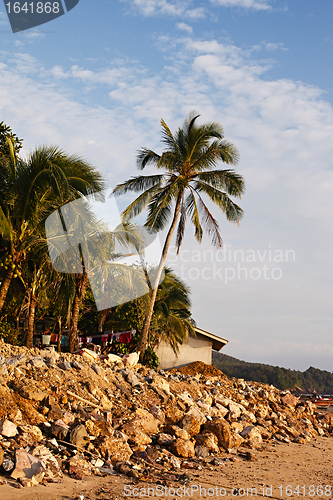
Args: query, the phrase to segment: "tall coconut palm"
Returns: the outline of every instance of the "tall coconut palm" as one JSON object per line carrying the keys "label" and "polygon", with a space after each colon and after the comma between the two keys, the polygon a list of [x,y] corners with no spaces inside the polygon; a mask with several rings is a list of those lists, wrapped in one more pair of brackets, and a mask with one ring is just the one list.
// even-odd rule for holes
{"label": "tall coconut palm", "polygon": [[143,329],[138,348],[142,355],[145,350],[159,282],[173,234],[177,226],[176,247],[178,253],[184,236],[186,218],[189,217],[194,226],[196,241],[201,242],[204,230],[208,233],[214,246],[221,247],[222,241],[218,223],[205,203],[202,195],[206,195],[225,215],[228,221],[238,223],[243,214],[242,210],[229,196],[240,198],[245,191],[243,178],[232,169],[217,169],[218,161],[231,165],[237,164],[239,156],[235,147],[224,139],[223,127],[216,123],[197,125],[198,115],[191,113],[174,136],[163,119],[161,120],[162,130],[162,141],[167,148],[160,154],[146,148],[140,149],[137,158],[137,167],[142,170],[149,165],[153,165],[159,170],[165,170],[160,174],[134,177],[115,187],[114,194],[119,195],[132,191],[141,193],[126,209],[123,214],[125,219],[135,217],[148,205],[148,213],[145,227],[155,231],[160,231],[170,224],[164,244]]}

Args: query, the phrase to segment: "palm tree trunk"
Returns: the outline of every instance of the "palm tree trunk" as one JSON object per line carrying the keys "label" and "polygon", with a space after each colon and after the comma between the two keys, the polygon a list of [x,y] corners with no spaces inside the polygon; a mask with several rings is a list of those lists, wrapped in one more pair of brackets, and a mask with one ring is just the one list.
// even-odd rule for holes
{"label": "palm tree trunk", "polygon": [[85,272],[77,278],[78,282],[77,283],[76,290],[72,312],[70,324],[69,339],[69,348],[70,352],[73,352],[79,348],[79,342],[77,328],[79,316],[80,311],[82,303],[86,290],[88,282],[88,278],[86,272]]}
{"label": "palm tree trunk", "polygon": [[12,268],[10,267],[5,275],[4,279],[2,281],[0,289],[0,311],[1,311],[5,302],[6,298],[12,278],[14,272]]}
{"label": "palm tree trunk", "polygon": [[103,327],[107,316],[108,310],[107,308],[106,310],[104,310],[99,314],[98,321],[98,333],[102,333],[103,331]]}
{"label": "palm tree trunk", "polygon": [[140,359],[142,360],[147,347],[147,342],[149,330],[154,308],[154,306],[158,290],[159,281],[162,274],[168,251],[171,241],[173,233],[176,227],[179,214],[182,196],[182,193],[179,193],[176,204],[173,220],[167,235],[164,245],[161,258],[157,272],[155,280],[154,287],[151,294],[150,299],[148,310],[145,319],[142,333],[139,341],[137,350],[140,352]]}
{"label": "palm tree trunk", "polygon": [[57,319],[58,321],[58,334],[57,347],[57,351],[60,352],[61,352],[61,347],[62,329],[62,317],[60,314]]}
{"label": "palm tree trunk", "polygon": [[35,313],[37,302],[32,292],[31,291],[30,303],[29,307],[28,326],[26,340],[26,347],[31,348],[33,347],[33,341],[34,325]]}

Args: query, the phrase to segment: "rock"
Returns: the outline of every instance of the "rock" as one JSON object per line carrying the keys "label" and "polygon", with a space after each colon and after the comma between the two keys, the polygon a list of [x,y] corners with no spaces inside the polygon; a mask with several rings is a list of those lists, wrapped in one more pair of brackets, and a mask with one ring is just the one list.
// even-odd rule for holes
{"label": "rock", "polygon": [[163,411],[162,411],[160,407],[153,405],[150,410],[152,415],[156,418],[163,424],[165,423],[165,415]]}
{"label": "rock", "polygon": [[129,371],[126,378],[127,382],[134,388],[141,388],[142,386],[141,382],[139,380],[135,374],[131,371]]}
{"label": "rock", "polygon": [[280,399],[284,405],[289,405],[295,407],[299,400],[298,398],[289,393],[288,393]]}
{"label": "rock", "polygon": [[64,477],[61,469],[61,467],[58,461],[47,447],[40,445],[33,450],[32,455],[36,457],[42,461],[45,467],[45,471],[44,480],[48,481],[52,481],[55,479]]}
{"label": "rock", "polygon": [[70,438],[69,439],[71,443],[82,448],[84,448],[90,440],[85,425],[81,424],[80,424],[73,429],[70,434]]}
{"label": "rock", "polygon": [[181,468],[181,464],[182,464],[181,460],[177,457],[173,456],[171,456],[169,460],[169,463],[173,468],[177,469]]}
{"label": "rock", "polygon": [[139,408],[134,412],[134,418],[131,422],[131,424],[142,429],[147,435],[152,435],[158,433],[158,428],[161,422],[150,413],[146,410]]}
{"label": "rock", "polygon": [[260,433],[263,439],[270,439],[272,437],[272,433],[265,427],[258,425],[256,427]]}
{"label": "rock", "polygon": [[34,401],[39,401],[39,402],[43,400],[47,397],[47,393],[40,391],[35,385],[31,384],[27,385],[25,385],[20,389],[19,393],[23,398]]}
{"label": "rock", "polygon": [[82,364],[81,364],[76,360],[75,360],[71,362],[72,366],[72,367],[78,370],[83,370],[84,368]]}
{"label": "rock", "polygon": [[40,351],[40,356],[46,359],[51,359],[58,360],[60,356],[59,353],[52,349],[43,349],[41,350]]}
{"label": "rock", "polygon": [[190,435],[189,434],[186,430],[181,428],[177,426],[173,426],[174,435],[178,438],[180,438],[184,440],[188,440],[190,439]]}
{"label": "rock", "polygon": [[218,440],[217,436],[211,432],[203,432],[203,433],[196,435],[195,438],[197,445],[200,445],[205,447],[210,451],[215,453],[219,453]]}
{"label": "rock", "polygon": [[95,372],[97,375],[101,376],[102,374],[102,369],[95,363],[94,362],[91,366],[91,367]]}
{"label": "rock", "polygon": [[52,421],[59,420],[57,419],[62,419],[64,413],[59,406],[50,404],[50,409],[48,413],[48,419]]}
{"label": "rock", "polygon": [[210,454],[210,452],[208,448],[204,446],[200,445],[196,445],[198,446],[195,446],[195,455],[199,458],[207,458]]}
{"label": "rock", "polygon": [[66,361],[61,361],[63,362],[58,363],[59,368],[60,368],[65,371],[69,371],[72,370],[72,366],[70,362]]}
{"label": "rock", "polygon": [[57,439],[61,440],[65,440],[69,430],[69,428],[62,420],[58,420],[52,424],[51,428],[51,432]]}
{"label": "rock", "polygon": [[36,442],[40,442],[43,438],[43,436],[42,432],[39,427],[32,425],[22,425],[24,426],[20,426],[20,430],[21,430],[25,433],[29,434]]}
{"label": "rock", "polygon": [[3,469],[7,472],[9,472],[14,469],[15,465],[12,459],[8,457],[4,456],[2,464]]}
{"label": "rock", "polygon": [[182,439],[178,438],[172,443],[171,450],[171,452],[178,456],[179,457],[187,458],[194,457],[195,455],[194,444],[190,441],[186,441]]}
{"label": "rock", "polygon": [[1,420],[0,421],[0,434],[1,434],[6,437],[13,437],[17,435],[18,433],[17,427],[14,423],[7,419],[3,419]]}
{"label": "rock", "polygon": [[207,419],[203,413],[196,407],[193,405],[186,414],[188,415],[192,415],[201,423],[199,424],[204,424],[207,420]]}
{"label": "rock", "polygon": [[75,455],[75,456],[70,458],[69,463],[69,474],[72,478],[77,480],[81,480],[86,476],[92,475],[94,470],[94,468],[83,456],[79,455]]}
{"label": "rock", "polygon": [[254,426],[246,426],[241,433],[242,437],[246,438],[246,443],[252,448],[260,448],[262,445],[262,437],[260,431]]}
{"label": "rock", "polygon": [[218,445],[223,448],[229,452],[239,447],[243,443],[244,439],[240,435],[233,433],[229,423],[223,419],[213,419],[212,421],[208,421],[204,426],[204,430],[212,432],[217,437],[218,441]]}
{"label": "rock", "polygon": [[219,416],[223,418],[228,414],[229,410],[219,403],[216,402],[215,405],[219,412]]}
{"label": "rock", "polygon": [[232,401],[231,400],[228,406],[229,410],[228,418],[230,421],[234,421],[238,419],[240,417],[241,413],[241,409],[240,405]]}
{"label": "rock", "polygon": [[183,412],[176,407],[171,407],[173,408],[168,408],[166,412],[165,413],[165,418],[168,423],[175,424],[179,422],[183,417],[184,416],[184,412]]}
{"label": "rock", "polygon": [[142,429],[138,428],[132,424],[128,423],[122,426],[122,430],[129,438],[129,442],[139,446],[143,446],[151,443],[152,441],[151,439]]}
{"label": "rock", "polygon": [[18,355],[5,360],[5,361],[8,366],[14,367],[13,368],[21,364],[23,364],[26,362],[27,358],[26,354],[22,353]]}
{"label": "rock", "polygon": [[180,427],[188,432],[189,435],[192,436],[200,433],[201,423],[201,421],[195,416],[191,414],[186,414],[183,418],[179,424]]}
{"label": "rock", "polygon": [[4,378],[3,379],[3,383],[4,382],[7,380],[8,376],[8,370],[6,364],[2,363],[4,364],[0,364],[0,379]]}
{"label": "rock", "polygon": [[160,433],[158,436],[157,442],[159,445],[169,447],[173,442],[173,438],[170,434],[164,433]]}
{"label": "rock", "polygon": [[34,368],[44,368],[46,369],[47,367],[43,359],[44,358],[38,357],[40,356],[35,356],[30,359],[29,362]]}
{"label": "rock", "polygon": [[103,457],[114,462],[127,462],[133,453],[127,442],[122,439],[110,437],[105,437],[99,445],[99,451]]}
{"label": "rock", "polygon": [[30,479],[34,478],[38,483],[42,481],[46,470],[43,462],[34,456],[28,453],[22,449],[17,450],[15,455],[16,461],[15,468],[10,476],[14,479],[26,478]]}
{"label": "rock", "polygon": [[4,451],[0,446],[0,466],[2,465],[4,458]]}

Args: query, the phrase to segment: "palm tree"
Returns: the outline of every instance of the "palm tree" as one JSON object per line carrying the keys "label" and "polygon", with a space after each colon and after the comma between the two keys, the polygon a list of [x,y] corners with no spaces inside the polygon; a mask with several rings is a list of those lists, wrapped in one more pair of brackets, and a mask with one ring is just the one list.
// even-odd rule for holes
{"label": "palm tree", "polygon": [[15,162],[7,162],[7,169],[3,170],[4,174],[0,178],[0,232],[5,254],[6,263],[2,277],[0,289],[0,312],[5,301],[9,287],[16,269],[20,269],[24,264],[31,248],[40,253],[47,252],[44,223],[47,216],[64,204],[85,195],[89,195],[99,191],[105,187],[101,174],[87,162],[78,157],[68,155],[56,147],[47,147],[43,146],[31,153],[26,160],[16,158]]}
{"label": "palm tree", "polygon": [[137,158],[137,167],[142,170],[149,165],[154,165],[159,170],[164,169],[163,173],[154,175],[133,177],[125,182],[116,186],[113,194],[120,195],[132,191],[141,193],[125,210],[123,214],[125,219],[133,218],[148,206],[148,213],[145,226],[153,231],[161,231],[171,222],[164,244],[142,333],[138,347],[142,356],[145,350],[160,278],[166,259],[172,236],[177,226],[176,245],[178,254],[184,235],[186,218],[189,217],[194,226],[196,241],[201,242],[204,230],[208,233],[214,246],[221,247],[222,241],[218,223],[205,203],[202,194],[206,195],[225,215],[228,221],[238,223],[243,214],[242,210],[229,196],[241,198],[245,190],[243,178],[232,169],[217,169],[219,160],[229,165],[236,165],[239,157],[236,148],[224,139],[223,128],[215,122],[197,126],[196,121],[200,117],[192,112],[174,136],[165,122],[161,119],[162,131],[162,141],[167,148],[160,154],[146,148],[140,149]]}

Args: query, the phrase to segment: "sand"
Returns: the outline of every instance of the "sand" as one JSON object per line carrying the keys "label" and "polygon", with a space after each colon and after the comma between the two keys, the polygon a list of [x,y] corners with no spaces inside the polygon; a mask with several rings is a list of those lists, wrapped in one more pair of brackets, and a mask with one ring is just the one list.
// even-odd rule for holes
{"label": "sand", "polygon": [[[240,455],[220,455],[224,460],[222,465],[216,466],[197,460],[196,465],[201,465],[202,469],[182,469],[178,471],[187,482],[177,481],[172,476],[173,472],[165,473],[164,477],[169,479],[156,482],[152,478],[145,482],[119,475],[114,475],[103,478],[91,477],[78,481],[65,477],[61,483],[36,486],[32,488],[16,488],[10,484],[0,486],[0,500],[61,500],[78,499],[83,496],[82,500],[116,500],[126,498],[167,498],[171,499],[188,498],[210,498],[233,497],[286,499],[291,498],[310,498],[333,499],[333,437],[321,437],[309,443],[300,445],[295,443],[266,444],[261,451],[250,450],[257,460],[249,461]],[[249,450],[241,449],[244,453]]]}

